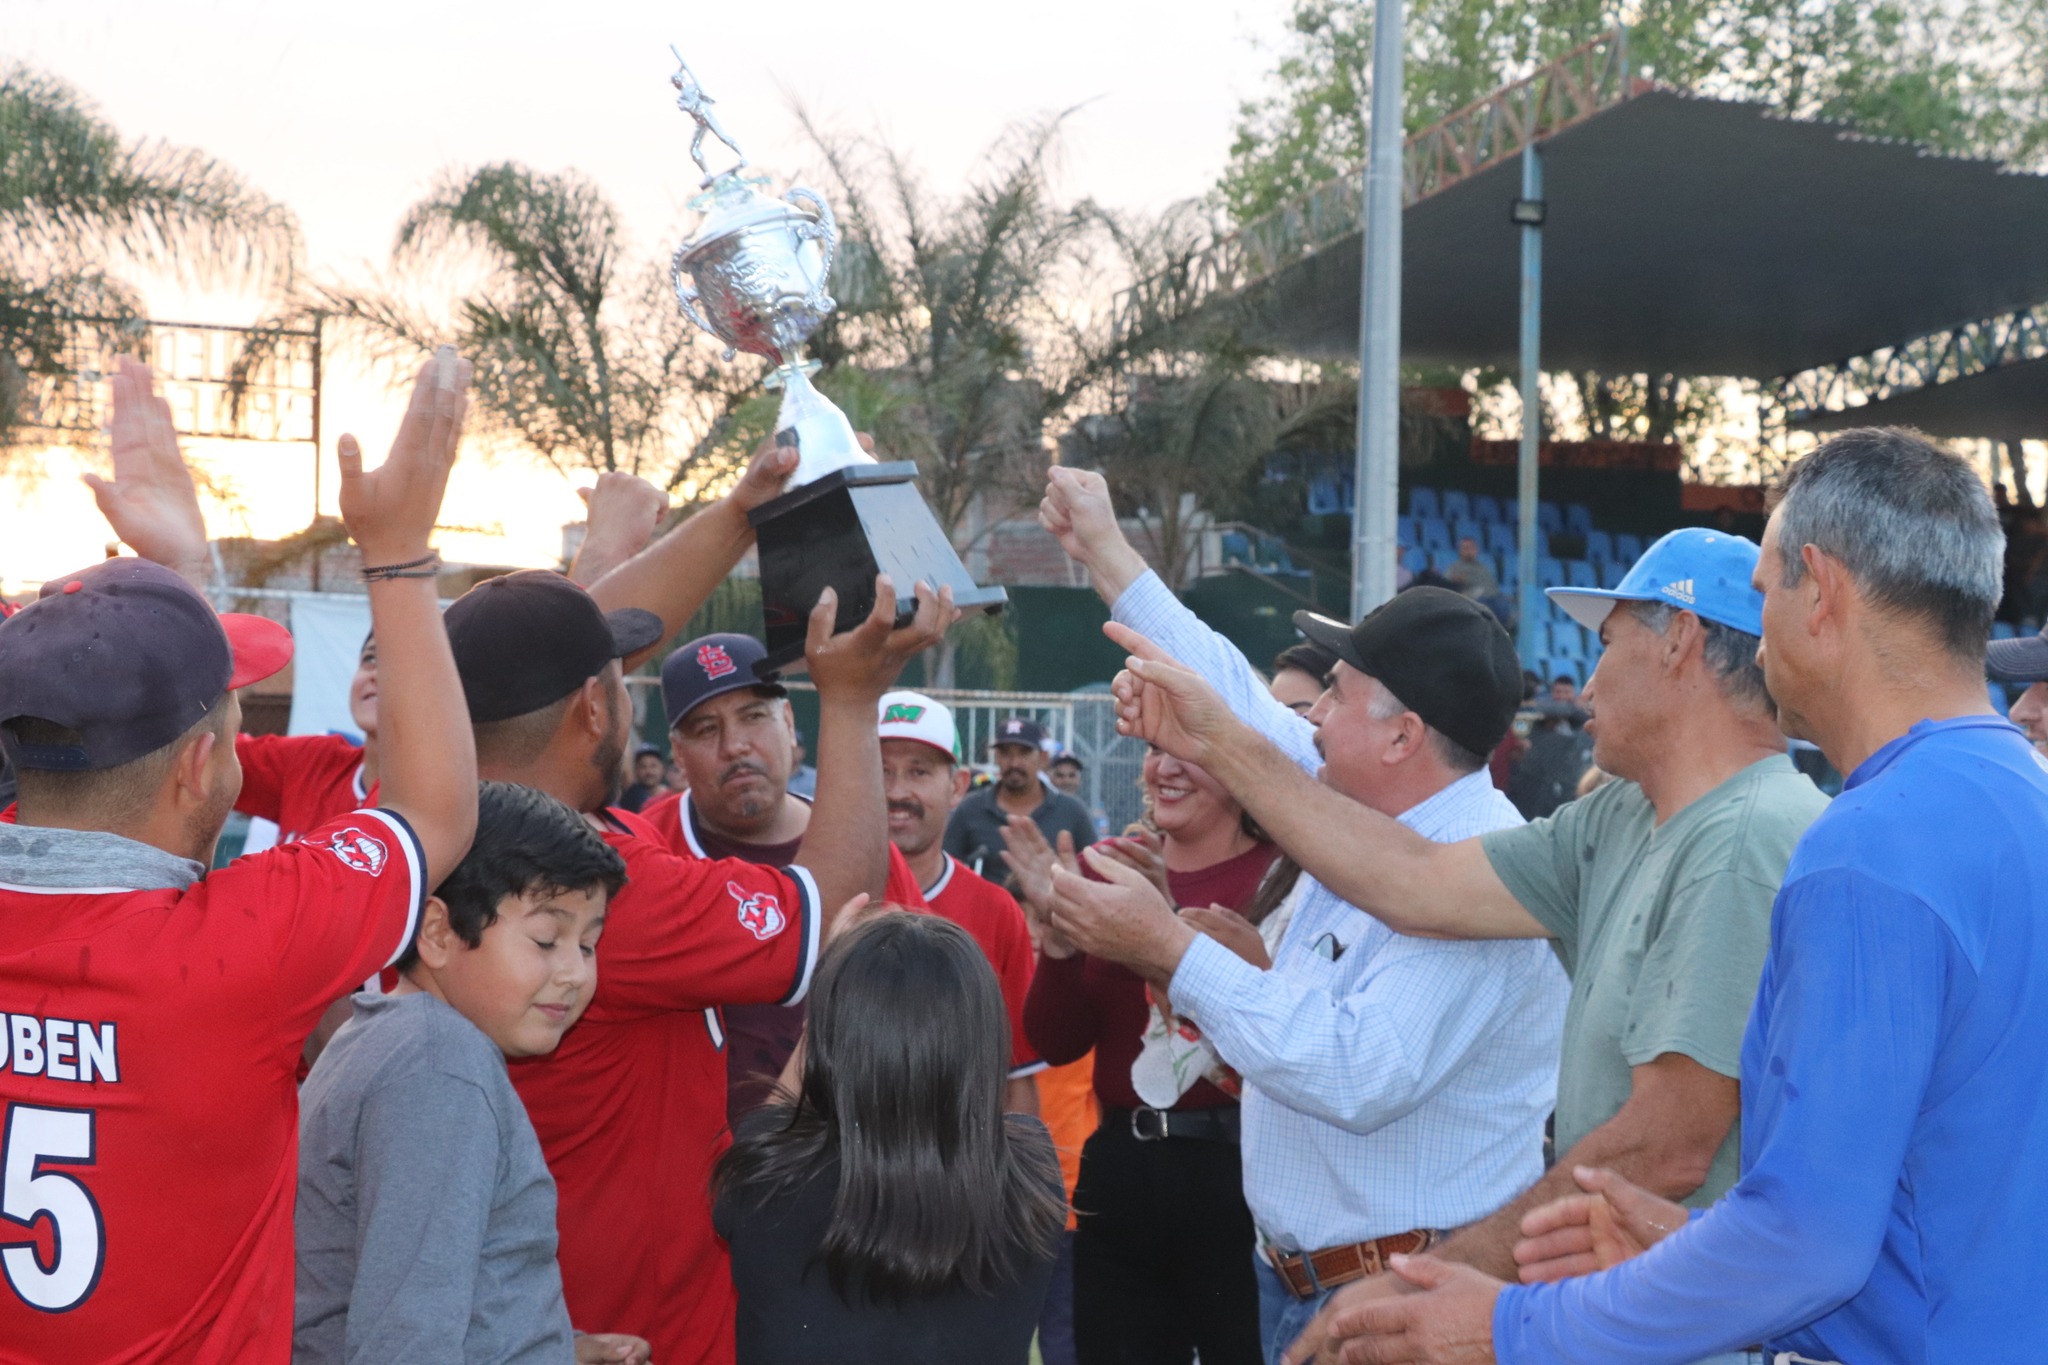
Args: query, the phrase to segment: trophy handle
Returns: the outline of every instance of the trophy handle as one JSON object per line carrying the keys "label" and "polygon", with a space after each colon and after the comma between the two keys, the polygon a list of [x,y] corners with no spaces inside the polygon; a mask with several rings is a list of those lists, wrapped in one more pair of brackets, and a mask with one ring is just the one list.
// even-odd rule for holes
{"label": "trophy handle", "polygon": [[816,215],[817,222],[800,224],[794,229],[798,241],[815,240],[821,243],[821,265],[818,283],[806,298],[806,304],[821,317],[834,309],[835,305],[827,290],[830,272],[839,240],[836,220],[826,200],[817,192],[801,186],[789,188],[784,197],[785,202],[809,207]]}
{"label": "trophy handle", "polygon": [[[681,311],[686,317],[703,331],[721,342],[726,340],[712,326],[699,307],[701,296],[693,283],[684,280],[683,251],[679,249],[671,259],[671,283]],[[723,358],[729,361],[735,357],[736,351],[728,344],[725,349]]]}

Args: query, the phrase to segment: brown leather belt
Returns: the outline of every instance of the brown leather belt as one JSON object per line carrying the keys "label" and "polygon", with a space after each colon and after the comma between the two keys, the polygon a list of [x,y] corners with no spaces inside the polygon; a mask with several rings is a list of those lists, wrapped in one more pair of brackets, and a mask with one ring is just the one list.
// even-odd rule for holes
{"label": "brown leather belt", "polygon": [[1319,1293],[1387,1270],[1387,1257],[1398,1254],[1416,1254],[1432,1245],[1437,1234],[1428,1230],[1418,1230],[1304,1254],[1284,1255],[1269,1249],[1268,1258],[1296,1299],[1307,1300]]}

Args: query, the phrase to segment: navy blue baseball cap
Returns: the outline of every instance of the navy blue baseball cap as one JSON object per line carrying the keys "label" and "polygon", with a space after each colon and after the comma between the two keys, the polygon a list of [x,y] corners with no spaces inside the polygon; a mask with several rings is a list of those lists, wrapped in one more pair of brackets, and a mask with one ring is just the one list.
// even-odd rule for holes
{"label": "navy blue baseball cap", "polygon": [[485,579],[451,604],[443,616],[472,722],[486,723],[528,714],[568,696],[613,661],[657,644],[664,634],[660,618],[651,611],[627,607],[605,613],[585,590],[561,574],[542,570],[526,570]]}
{"label": "navy blue baseball cap", "polygon": [[666,717],[671,728],[682,721],[693,709],[708,699],[736,690],[751,689],[783,697],[787,692],[772,672],[764,678],[755,669],[768,656],[765,644],[748,635],[718,632],[689,641],[670,654],[662,666],[662,688]]}
{"label": "navy blue baseball cap", "polygon": [[150,561],[120,557],[44,583],[38,600],[0,623],[0,723],[32,717],[79,733],[78,744],[24,744],[2,730],[8,755],[19,768],[50,771],[97,771],[121,766],[170,745],[207,715],[226,693],[273,675],[291,661],[292,638],[282,624],[254,615],[218,614],[181,576]]}
{"label": "navy blue baseball cap", "polygon": [[1665,604],[1750,635],[1762,636],[1763,595],[1751,585],[1760,554],[1758,546],[1745,538],[1705,528],[1683,528],[1664,535],[1644,552],[1615,589],[1549,588],[1546,594],[1581,624],[1597,632],[1617,602],[1652,602]]}

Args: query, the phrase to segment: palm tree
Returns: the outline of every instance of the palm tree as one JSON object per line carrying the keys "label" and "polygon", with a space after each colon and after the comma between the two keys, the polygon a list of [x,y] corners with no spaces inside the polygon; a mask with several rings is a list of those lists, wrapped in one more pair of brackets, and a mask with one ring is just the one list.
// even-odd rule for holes
{"label": "palm tree", "polygon": [[14,64],[0,69],[0,456],[21,443],[46,419],[55,387],[74,372],[81,343],[115,342],[124,325],[140,321],[144,306],[134,286],[116,273],[124,264],[166,269],[197,283],[258,281],[275,294],[289,289],[299,257],[299,235],[292,215],[218,161],[199,151],[154,141],[125,140],[75,88],[45,73]]}
{"label": "palm tree", "polygon": [[[575,172],[547,173],[511,161],[447,174],[403,217],[391,256],[395,282],[365,286],[333,283],[311,288],[301,305],[362,336],[380,360],[405,361],[450,340],[477,365],[471,395],[485,424],[525,447],[559,472],[624,470],[675,488],[700,484],[718,472],[724,421],[759,382],[749,366],[720,364],[678,311],[664,268],[632,257],[616,208],[594,184]],[[480,272],[473,287],[447,296],[445,276],[468,266]],[[441,307],[421,307],[409,299],[422,286],[442,290]]]}

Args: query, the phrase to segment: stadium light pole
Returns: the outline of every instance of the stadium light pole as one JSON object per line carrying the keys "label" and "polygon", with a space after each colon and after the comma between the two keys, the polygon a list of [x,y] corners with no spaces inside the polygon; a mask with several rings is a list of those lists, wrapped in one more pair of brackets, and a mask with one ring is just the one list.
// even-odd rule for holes
{"label": "stadium light pole", "polygon": [[1400,327],[1403,188],[1403,0],[1375,0],[1369,155],[1365,178],[1364,218],[1351,607],[1356,620],[1393,596],[1396,585],[1397,547]]}
{"label": "stadium light pole", "polygon": [[1544,600],[1537,577],[1538,460],[1543,418],[1539,387],[1540,370],[1542,231],[1547,208],[1543,199],[1541,154],[1535,142],[1533,117],[1530,141],[1523,147],[1521,197],[1513,202],[1510,219],[1521,229],[1521,258],[1519,350],[1519,384],[1522,410],[1518,460],[1518,650],[1527,665],[1537,657],[1537,635]]}

